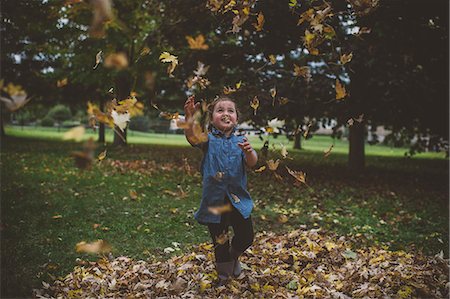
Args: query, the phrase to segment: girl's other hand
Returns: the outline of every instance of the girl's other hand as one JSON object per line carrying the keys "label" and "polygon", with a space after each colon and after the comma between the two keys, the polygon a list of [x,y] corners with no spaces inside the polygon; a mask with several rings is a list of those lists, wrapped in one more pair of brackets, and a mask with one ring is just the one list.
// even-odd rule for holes
{"label": "girl's other hand", "polygon": [[200,107],[200,103],[198,103],[194,104],[195,100],[195,96],[190,96],[186,101],[184,107],[185,115],[186,119],[188,119],[192,118],[194,114]]}
{"label": "girl's other hand", "polygon": [[251,145],[246,137],[244,137],[242,143],[238,143],[238,145],[241,149],[243,151],[247,153],[249,153],[253,151],[253,149]]}

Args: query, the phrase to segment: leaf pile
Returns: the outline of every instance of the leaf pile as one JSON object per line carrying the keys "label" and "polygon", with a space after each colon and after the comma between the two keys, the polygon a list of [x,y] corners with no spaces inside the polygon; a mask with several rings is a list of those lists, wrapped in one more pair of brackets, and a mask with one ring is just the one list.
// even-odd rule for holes
{"label": "leaf pile", "polygon": [[84,266],[76,266],[73,272],[51,284],[43,282],[44,289],[34,290],[36,296],[41,298],[56,297],[71,297],[148,298],[163,297],[192,298],[196,297],[209,298],[225,297],[232,298],[244,298],[250,297],[263,298],[409,298],[413,297],[428,298],[442,298],[448,296],[448,260],[443,260],[441,253],[431,258],[418,253],[407,253],[403,251],[391,251],[378,247],[372,247],[352,251],[351,240],[326,233],[320,229],[299,229],[284,235],[269,233],[258,234],[252,247],[242,256],[243,272],[240,277],[231,281],[227,286],[214,287],[214,282],[217,277],[213,260],[213,245],[204,243],[194,247],[192,253],[174,257],[164,262],[154,262],[136,261],[123,256],[110,260],[103,258],[96,262],[84,262]]}

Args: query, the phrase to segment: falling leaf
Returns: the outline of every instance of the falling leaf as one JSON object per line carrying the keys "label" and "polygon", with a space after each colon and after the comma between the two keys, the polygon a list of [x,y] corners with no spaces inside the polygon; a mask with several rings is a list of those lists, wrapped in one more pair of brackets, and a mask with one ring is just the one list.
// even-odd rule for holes
{"label": "falling leaf", "polygon": [[95,63],[96,63],[93,68],[95,70],[102,61],[102,55],[103,51],[100,50],[96,55]]}
{"label": "falling leaf", "polygon": [[340,61],[342,65],[343,63],[343,65],[351,61],[353,56],[353,54],[351,53],[347,54],[342,54],[340,57]]}
{"label": "falling leaf", "polygon": [[358,123],[362,123],[363,122],[364,114],[360,114],[357,119],[356,117],[354,120],[358,122]]}
{"label": "falling leaf", "polygon": [[260,12],[257,17],[257,23],[253,23],[253,25],[258,33],[259,30],[260,31],[262,31],[265,21],[265,20],[264,16],[262,12]]}
{"label": "falling leaf", "polygon": [[218,180],[216,181],[221,181],[223,178],[225,174],[224,172],[218,172],[214,175],[214,179]]}
{"label": "falling leaf", "polygon": [[352,7],[355,11],[355,13],[359,16],[363,16],[368,14],[377,8],[379,0],[348,0],[352,6]]}
{"label": "falling leaf", "polygon": [[62,217],[62,215],[56,215],[52,216],[52,219],[61,219]]}
{"label": "falling leaf", "polygon": [[289,0],[289,6],[292,8],[297,6],[297,0]]}
{"label": "falling leaf", "polygon": [[91,24],[89,30],[89,35],[94,38],[101,38],[105,36],[104,24],[113,19],[112,5],[111,0],[89,0],[92,6],[93,12],[93,16]]}
{"label": "falling leaf", "polygon": [[285,167],[290,175],[292,176],[299,182],[306,184],[306,173],[305,173],[301,171],[294,171],[289,168],[286,165]]}
{"label": "falling leaf", "polygon": [[112,86],[108,91],[108,93],[113,94],[114,94],[114,89]]}
{"label": "falling leaf", "polygon": [[177,56],[175,56],[171,54],[168,52],[162,52],[159,58],[163,63],[170,63],[170,64],[167,69],[167,74],[168,72],[169,77],[173,77],[173,74],[172,74],[178,64],[178,61]]}
{"label": "falling leaf", "polygon": [[2,97],[0,95],[0,101],[4,102],[6,106],[6,107],[10,112],[14,112],[20,109],[32,99],[28,98],[26,92],[22,90],[20,85],[15,86],[10,83],[7,87],[3,88],[4,91],[10,94],[10,98]]}
{"label": "falling leaf", "polygon": [[103,64],[107,68],[113,68],[117,70],[122,70],[128,67],[129,63],[127,55],[123,52],[118,52],[120,53],[112,53],[107,56],[106,57]]}
{"label": "falling leaf", "polygon": [[68,78],[63,78],[65,79],[58,80],[57,83],[57,87],[60,88],[66,86],[68,83]]}
{"label": "falling leaf", "polygon": [[277,93],[276,87],[274,87],[270,89],[270,94],[272,98],[276,98],[275,97]]}
{"label": "falling leaf", "polygon": [[329,156],[330,155],[332,150],[334,146],[332,143],[328,149],[324,151],[324,156],[325,158]]}
{"label": "falling leaf", "polygon": [[289,101],[289,99],[285,97],[280,97],[278,100],[280,104],[280,105],[284,105],[288,103]]}
{"label": "falling leaf", "polygon": [[280,143],[281,149],[281,154],[283,158],[283,159],[287,158],[288,153],[287,149],[285,145]]}
{"label": "falling leaf", "polygon": [[138,101],[135,97],[135,93],[131,91],[130,97],[117,103],[113,103],[112,108],[118,113],[129,113],[131,118],[132,117],[140,115],[143,115],[143,111],[144,107],[143,103]]}
{"label": "falling leaf", "polygon": [[129,195],[132,200],[136,200],[138,199],[138,195],[136,191],[134,190],[129,190]]}
{"label": "falling leaf", "polygon": [[208,50],[209,46],[206,44],[205,43],[205,39],[203,35],[201,34],[193,38],[190,36],[186,36],[189,46],[190,49],[197,50]]}
{"label": "falling leaf", "polygon": [[217,235],[215,239],[218,244],[222,245],[226,243],[229,239],[228,234],[225,232],[224,232],[218,236]]}
{"label": "falling leaf", "polygon": [[85,133],[85,129],[84,126],[77,126],[64,133],[63,138],[63,140],[72,140],[72,139],[78,142],[79,141],[81,141]]}
{"label": "falling leaf", "polygon": [[280,160],[278,159],[275,161],[271,159],[266,161],[267,165],[271,171],[275,171],[278,167],[280,162]]}
{"label": "falling leaf", "polygon": [[231,204],[227,203],[227,204],[220,206],[208,207],[208,211],[215,215],[220,215],[224,213],[230,212],[232,211],[232,207]]}
{"label": "falling leaf", "polygon": [[304,133],[303,136],[304,138],[308,138],[307,137],[309,133],[309,131],[312,125],[312,123],[309,123],[307,126],[307,128]]}
{"label": "falling leaf", "polygon": [[255,170],[253,170],[257,173],[263,172],[266,168],[266,166],[264,165],[262,166]]}
{"label": "falling leaf", "polygon": [[336,79],[336,84],[335,88],[336,94],[336,100],[343,100],[341,99],[345,98],[346,94],[345,86],[342,85],[338,79]]}
{"label": "falling leaf", "polygon": [[347,120],[347,124],[349,127],[353,125],[354,124],[354,120],[351,118]]}
{"label": "falling leaf", "polygon": [[256,115],[256,112],[259,106],[259,99],[257,97],[256,95],[250,102],[251,109],[252,107],[254,110],[254,115]]}
{"label": "falling leaf", "polygon": [[106,241],[102,240],[98,240],[96,241],[91,243],[87,243],[84,241],[77,243],[75,248],[78,253],[102,254],[107,253],[111,251],[111,247]]}
{"label": "falling leaf", "polygon": [[209,69],[209,66],[205,66],[205,64],[199,61],[197,63],[197,68],[194,72],[195,75],[200,76],[205,76]]}
{"label": "falling leaf", "polygon": [[286,223],[288,221],[288,217],[286,215],[282,214],[278,216],[278,221],[281,223]]}
{"label": "falling leaf", "polygon": [[115,125],[123,132],[127,126],[129,121],[130,121],[130,115],[129,113],[125,113],[121,114],[117,113],[117,111],[113,110],[111,113],[111,118],[112,116]]}
{"label": "falling leaf", "polygon": [[269,60],[271,64],[275,64],[276,63],[276,59],[275,55],[271,54],[270,56],[269,54]]}
{"label": "falling leaf", "polygon": [[302,23],[306,21],[310,21],[311,20],[313,16],[315,11],[311,8],[301,14],[299,19],[297,25],[301,25]]}
{"label": "falling leaf", "polygon": [[146,47],[142,48],[142,49],[140,53],[140,56],[144,56],[150,54],[151,50],[149,47]]}
{"label": "falling leaf", "polygon": [[240,198],[236,195],[232,193],[230,193],[231,196],[235,203],[239,203],[240,202]]}
{"label": "falling leaf", "polygon": [[311,70],[309,66],[301,66],[301,67],[295,64],[294,65],[294,75],[298,77],[300,76],[305,78],[308,83],[311,79],[312,78],[311,74]]}

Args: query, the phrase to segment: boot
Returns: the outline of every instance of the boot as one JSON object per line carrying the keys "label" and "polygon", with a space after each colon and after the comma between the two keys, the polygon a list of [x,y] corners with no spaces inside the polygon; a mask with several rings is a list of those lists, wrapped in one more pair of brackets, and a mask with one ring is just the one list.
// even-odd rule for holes
{"label": "boot", "polygon": [[230,255],[233,262],[233,271],[232,273],[235,278],[239,276],[241,274],[242,270],[241,265],[238,259],[241,254],[241,253],[235,250],[231,247],[230,248]]}
{"label": "boot", "polygon": [[234,261],[218,263],[216,263],[216,268],[218,275],[218,279],[217,286],[221,286],[226,285],[233,272]]}

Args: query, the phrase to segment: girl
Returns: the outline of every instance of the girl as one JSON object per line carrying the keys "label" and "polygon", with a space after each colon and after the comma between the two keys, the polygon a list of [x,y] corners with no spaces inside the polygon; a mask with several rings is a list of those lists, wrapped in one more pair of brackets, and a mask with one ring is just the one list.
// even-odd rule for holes
{"label": "girl", "polygon": [[[199,223],[207,226],[213,241],[215,250],[216,269],[218,274],[218,285],[224,285],[231,276],[238,277],[241,272],[241,266],[238,258],[252,243],[254,238],[252,221],[250,216],[253,206],[253,202],[247,189],[247,179],[245,166],[254,167],[257,162],[257,154],[245,137],[234,134],[238,118],[238,113],[234,100],[227,97],[218,97],[208,107],[208,113],[210,124],[210,131],[206,142],[197,144],[192,125],[185,129],[185,135],[189,143],[203,150],[203,157],[201,169],[203,190],[202,191],[202,198],[199,210],[195,214],[195,218]],[[194,97],[192,96],[187,99],[184,106],[186,122],[190,124],[194,114],[200,107],[200,103],[194,104]],[[233,229],[234,235],[230,243],[227,235],[230,225]]]}

